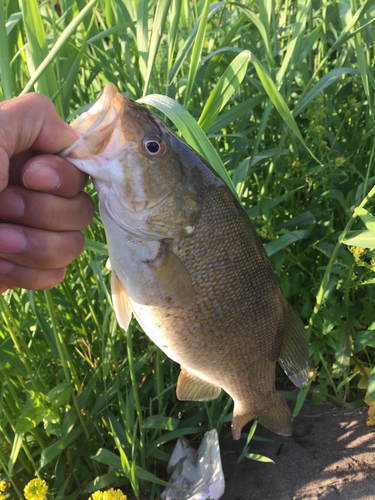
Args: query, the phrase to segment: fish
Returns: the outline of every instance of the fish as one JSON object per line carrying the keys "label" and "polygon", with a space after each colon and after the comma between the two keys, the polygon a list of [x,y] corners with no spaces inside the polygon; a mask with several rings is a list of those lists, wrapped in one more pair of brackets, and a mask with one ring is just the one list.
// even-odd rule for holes
{"label": "fish", "polygon": [[277,360],[294,385],[301,388],[309,379],[308,347],[303,326],[282,293],[279,282],[261,242],[246,212],[223,180],[203,158],[169,129],[163,121],[145,107],[121,95],[113,83],[107,83],[101,96],[89,110],[80,115],[72,125],[81,135],[75,143],[60,154],[91,177],[99,197],[101,217],[105,228],[110,262],[113,305],[119,325],[126,330],[133,314],[147,335],[167,356],[181,366],[176,391],[179,400],[206,401],[216,399],[223,389],[234,401],[232,432],[234,440],[240,438],[242,428],[253,419],[277,434],[288,436],[292,434],[291,412],[283,397],[275,388],[275,369]]}

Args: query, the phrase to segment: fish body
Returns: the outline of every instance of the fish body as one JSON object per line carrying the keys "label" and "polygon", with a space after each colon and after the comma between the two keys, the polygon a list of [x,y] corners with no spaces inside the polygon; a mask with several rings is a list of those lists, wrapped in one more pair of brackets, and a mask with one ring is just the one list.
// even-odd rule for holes
{"label": "fish body", "polygon": [[275,364],[277,359],[296,386],[304,385],[308,379],[308,350],[303,328],[283,295],[269,260],[248,216],[225,183],[199,155],[182,141],[157,117],[147,109],[120,95],[114,85],[107,84],[102,96],[88,112],[80,116],[73,125],[83,135],[62,154],[79,168],[91,175],[99,196],[101,216],[105,227],[112,272],[111,284],[114,307],[120,324],[126,329],[133,313],[148,336],[172,359],[182,365],[177,387],[178,399],[203,401],[215,399],[223,388],[234,400],[232,430],[234,438],[239,439],[242,426],[256,417],[262,425],[279,434],[288,435],[292,434],[291,415],[283,397],[275,390]]}

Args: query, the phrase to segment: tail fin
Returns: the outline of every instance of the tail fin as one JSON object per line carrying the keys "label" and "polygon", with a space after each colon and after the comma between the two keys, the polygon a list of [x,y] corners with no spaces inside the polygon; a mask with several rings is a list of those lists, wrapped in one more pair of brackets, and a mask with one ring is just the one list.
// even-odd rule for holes
{"label": "tail fin", "polygon": [[260,424],[275,433],[284,436],[290,436],[293,431],[291,419],[291,413],[283,397],[277,392],[275,392],[274,397],[275,402],[273,406],[266,410],[257,411],[256,413],[237,415],[235,409],[232,422],[232,432],[234,440],[239,440],[242,428],[251,420],[257,418]]}
{"label": "tail fin", "polygon": [[288,303],[286,304],[285,319],[285,327],[284,340],[279,358],[279,361],[284,371],[296,386],[300,387],[306,384],[309,378],[309,355],[307,342],[304,329],[297,317]]}
{"label": "tail fin", "polygon": [[258,412],[257,416],[260,424],[279,435],[288,436],[292,435],[293,431],[291,419],[291,412],[284,399],[277,391],[275,397],[276,401],[274,406],[269,409]]}

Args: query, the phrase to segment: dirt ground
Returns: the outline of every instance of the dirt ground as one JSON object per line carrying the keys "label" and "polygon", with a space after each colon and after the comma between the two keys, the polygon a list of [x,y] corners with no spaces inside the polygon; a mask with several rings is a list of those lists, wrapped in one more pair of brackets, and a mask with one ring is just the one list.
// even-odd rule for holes
{"label": "dirt ground", "polygon": [[324,406],[315,406],[307,402],[294,422],[294,433],[279,451],[283,438],[275,435],[258,425],[256,435],[272,439],[273,442],[252,441],[249,452],[266,455],[276,463],[260,463],[246,458],[235,468],[236,461],[244,446],[244,440],[237,441],[227,438],[221,442],[222,460],[226,483],[225,493],[221,500],[262,500],[266,499],[283,500],[375,500],[375,427],[366,426],[367,411],[365,407],[354,410],[340,409]]}

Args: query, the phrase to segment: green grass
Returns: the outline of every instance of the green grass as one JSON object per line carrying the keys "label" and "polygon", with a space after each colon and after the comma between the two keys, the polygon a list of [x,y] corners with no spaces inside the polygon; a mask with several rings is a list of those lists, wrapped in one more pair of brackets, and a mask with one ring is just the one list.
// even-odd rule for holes
{"label": "green grass", "polygon": [[[362,374],[361,387],[368,387],[367,404],[375,400],[374,334],[375,220],[371,213],[375,191],[374,144],[374,23],[375,9],[370,1],[343,1],[225,2],[165,0],[107,0],[43,2],[7,0],[5,11],[0,10],[0,100],[35,90],[50,96],[63,119],[71,119],[98,96],[108,80],[128,96],[150,105],[225,178],[242,203],[262,239],[281,283],[283,292],[306,325],[314,380],[310,388],[315,403],[329,402],[351,408],[362,405],[367,391],[356,387]],[[123,488],[131,499],[147,489],[151,498],[158,498],[167,478],[166,465],[177,437],[184,435],[198,439],[214,425],[225,436],[232,403],[224,393],[210,405],[176,401],[175,388],[179,368],[154,346],[134,321],[126,334],[117,326],[109,293],[109,271],[105,268],[106,246],[103,226],[97,215],[85,232],[87,246],[81,257],[69,266],[66,280],[50,292],[11,291],[0,297],[0,479],[11,481],[10,496],[16,499],[35,474],[46,481],[54,498],[87,498],[91,492],[107,486]],[[263,460],[251,453],[252,426],[242,457]],[[301,390],[297,410],[307,391]],[[92,185],[87,191],[98,202]],[[277,379],[285,380],[278,367]]]}

